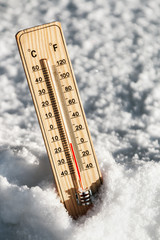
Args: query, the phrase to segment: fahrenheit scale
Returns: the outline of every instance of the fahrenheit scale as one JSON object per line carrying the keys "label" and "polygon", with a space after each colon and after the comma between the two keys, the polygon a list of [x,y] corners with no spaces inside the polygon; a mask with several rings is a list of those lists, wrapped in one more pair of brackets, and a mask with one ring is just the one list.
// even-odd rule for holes
{"label": "fahrenheit scale", "polygon": [[102,182],[102,178],[91,139],[85,116],[74,75],[63,35],[60,22],[53,22],[21,31],[16,34],[16,39],[31,93],[39,122],[47,151],[61,201],[65,206],[71,216],[75,218],[86,213],[92,204],[92,196],[98,189]]}

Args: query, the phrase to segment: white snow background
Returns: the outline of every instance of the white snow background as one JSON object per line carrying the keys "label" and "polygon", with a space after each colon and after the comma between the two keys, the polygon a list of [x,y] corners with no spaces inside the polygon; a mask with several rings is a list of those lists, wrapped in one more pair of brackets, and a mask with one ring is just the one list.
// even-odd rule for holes
{"label": "white snow background", "polygon": [[[67,0],[0,0],[0,239],[5,240],[69,240],[105,240],[160,240],[160,234],[160,0],[96,0],[90,1],[81,0],[77,1]],[[61,22],[86,115],[98,159],[103,176],[104,183],[94,204],[94,208],[85,216],[76,221],[71,219],[61,203],[57,194],[46,151],[23,69],[15,40],[15,35],[19,30],[56,20]]]}

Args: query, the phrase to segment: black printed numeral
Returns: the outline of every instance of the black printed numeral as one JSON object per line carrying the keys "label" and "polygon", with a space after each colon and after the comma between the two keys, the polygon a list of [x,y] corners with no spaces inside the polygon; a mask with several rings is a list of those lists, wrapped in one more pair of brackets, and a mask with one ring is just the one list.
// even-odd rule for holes
{"label": "black printed numeral", "polygon": [[62,65],[66,64],[66,60],[64,59],[62,59],[58,61],[57,62],[58,65]]}
{"label": "black printed numeral", "polygon": [[66,170],[65,170],[61,172],[61,175],[62,177],[68,175],[68,171]]}
{"label": "black printed numeral", "polygon": [[84,138],[80,138],[80,142],[83,143],[84,143]]}
{"label": "black printed numeral", "polygon": [[55,150],[55,154],[62,152],[61,146],[60,148],[59,146],[58,148],[53,149]]}
{"label": "black printed numeral", "polygon": [[63,79],[68,78],[70,76],[69,72],[64,73],[60,74],[62,80]]}
{"label": "black printed numeral", "polygon": [[76,131],[82,130],[82,125],[80,124],[81,125],[76,125],[76,127],[75,125]]}
{"label": "black printed numeral", "polygon": [[52,129],[53,131],[54,127],[51,123],[50,128],[51,131]]}
{"label": "black printed numeral", "polygon": [[93,164],[92,163],[88,163],[86,166],[87,169],[92,168],[93,168]]}
{"label": "black printed numeral", "polygon": [[42,82],[43,78],[42,80],[42,77],[38,77],[40,78],[36,78],[35,82],[38,83]]}
{"label": "black printed numeral", "polygon": [[46,90],[44,89],[40,89],[42,90],[38,90],[39,95],[42,95],[46,93]]}
{"label": "black printed numeral", "polygon": [[82,152],[82,156],[85,156],[89,155],[89,151],[87,150],[83,151]]}
{"label": "black printed numeral", "polygon": [[50,112],[45,114],[46,118],[52,118],[52,113]]}
{"label": "black printed numeral", "polygon": [[42,103],[42,107],[45,107],[49,105],[49,101],[43,101]]}
{"label": "black printed numeral", "polygon": [[52,137],[52,140],[55,142],[59,140],[59,138],[56,134],[56,136]]}
{"label": "black printed numeral", "polygon": [[39,65],[34,65],[36,66],[32,66],[32,69],[34,72],[39,70]]}
{"label": "black printed numeral", "polygon": [[76,102],[74,98],[73,99],[69,99],[68,101],[69,105],[72,105],[76,103],[74,102]]}
{"label": "black printed numeral", "polygon": [[65,91],[68,92],[72,90],[72,86],[70,85],[65,87]]}
{"label": "black printed numeral", "polygon": [[78,117],[79,116],[79,112],[77,111],[78,112],[73,112],[72,117]]}
{"label": "black printed numeral", "polygon": [[61,159],[57,161],[58,163],[58,165],[62,165],[65,164],[65,160],[63,159]]}

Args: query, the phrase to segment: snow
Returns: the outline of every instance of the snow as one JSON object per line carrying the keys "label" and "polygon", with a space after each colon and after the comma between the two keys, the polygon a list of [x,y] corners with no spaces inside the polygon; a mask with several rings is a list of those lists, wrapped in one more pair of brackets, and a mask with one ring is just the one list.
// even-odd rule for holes
{"label": "snow", "polygon": [[[69,0],[33,0],[7,0],[0,0],[0,50],[0,80],[1,84],[0,107],[0,238],[4,240],[16,240],[20,239],[29,240],[91,239],[124,240],[160,240],[160,163],[160,124],[159,120],[160,112],[160,60],[160,30],[159,26],[160,12],[160,5],[158,0],[118,0],[83,0],[79,1]],[[20,30],[56,20],[61,22],[86,115],[98,159],[103,176],[104,183],[99,194],[95,199],[94,207],[84,216],[75,221],[68,214],[59,200],[34,108],[20,59],[14,35]]]}

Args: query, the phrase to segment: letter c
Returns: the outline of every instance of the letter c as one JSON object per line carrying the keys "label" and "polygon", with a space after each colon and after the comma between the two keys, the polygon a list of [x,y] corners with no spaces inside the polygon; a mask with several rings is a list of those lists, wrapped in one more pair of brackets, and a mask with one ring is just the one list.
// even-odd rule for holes
{"label": "letter c", "polygon": [[36,57],[37,55],[35,50],[32,50],[31,53],[32,57]]}

